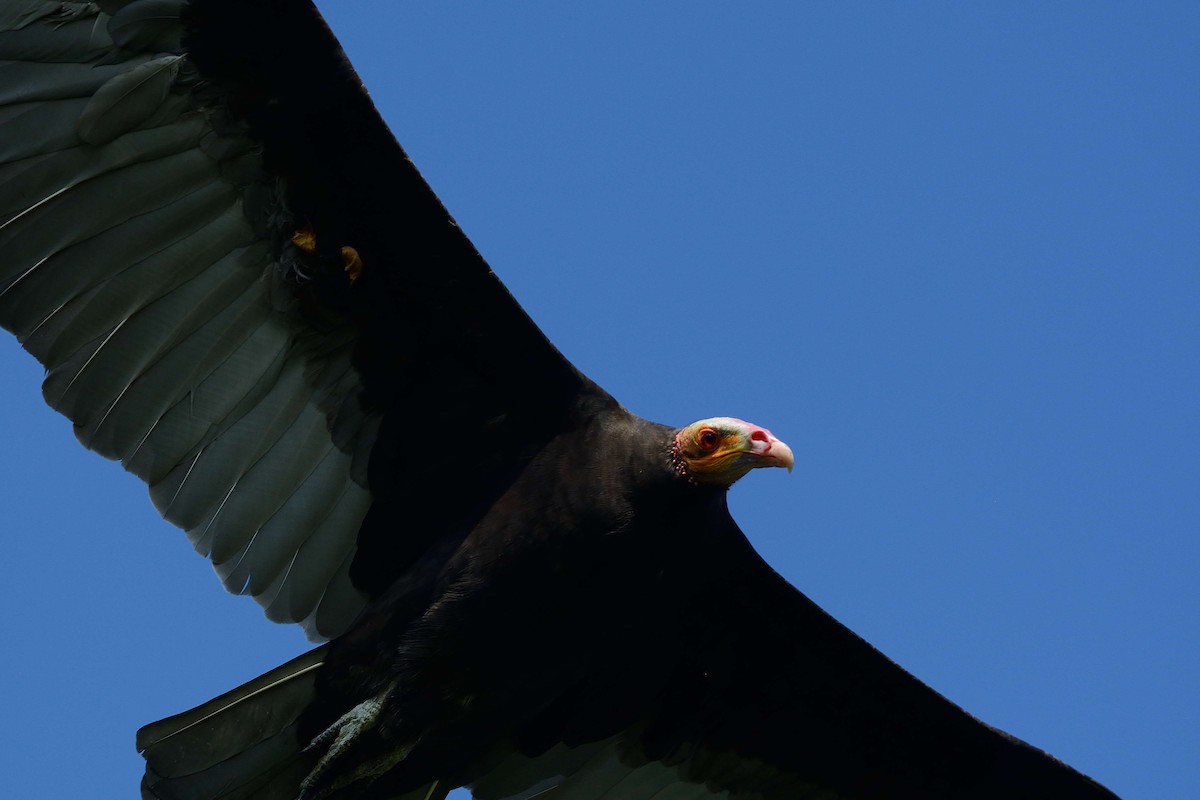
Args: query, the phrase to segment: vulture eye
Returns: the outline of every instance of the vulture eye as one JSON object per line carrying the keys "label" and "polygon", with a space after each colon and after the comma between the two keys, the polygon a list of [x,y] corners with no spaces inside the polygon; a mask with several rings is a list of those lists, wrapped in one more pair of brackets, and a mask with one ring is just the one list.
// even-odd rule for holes
{"label": "vulture eye", "polygon": [[698,444],[705,450],[714,450],[719,441],[719,437],[716,431],[710,428],[706,428],[701,431],[697,437]]}

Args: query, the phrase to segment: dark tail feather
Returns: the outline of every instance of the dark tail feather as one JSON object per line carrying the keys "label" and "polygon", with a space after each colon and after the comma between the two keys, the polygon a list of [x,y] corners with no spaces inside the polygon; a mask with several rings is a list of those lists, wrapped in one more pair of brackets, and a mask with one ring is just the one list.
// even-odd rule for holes
{"label": "dark tail feather", "polygon": [[312,699],[317,669],[323,661],[328,646],[322,646],[198,707],[143,727],[137,734],[137,747],[148,763],[141,794],[148,800],[289,800],[297,795],[300,783],[312,767],[316,757],[301,752],[302,745],[297,736],[297,720]]}

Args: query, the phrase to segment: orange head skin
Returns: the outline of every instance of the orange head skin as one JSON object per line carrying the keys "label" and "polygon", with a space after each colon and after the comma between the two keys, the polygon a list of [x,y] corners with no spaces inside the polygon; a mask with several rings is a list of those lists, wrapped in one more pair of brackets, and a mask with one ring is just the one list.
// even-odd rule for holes
{"label": "orange head skin", "polygon": [[673,457],[676,469],[681,476],[698,485],[728,487],[751,470],[760,467],[784,467],[790,472],[794,464],[794,457],[789,447],[764,428],[731,417],[715,417],[694,422],[676,433],[673,444]]}

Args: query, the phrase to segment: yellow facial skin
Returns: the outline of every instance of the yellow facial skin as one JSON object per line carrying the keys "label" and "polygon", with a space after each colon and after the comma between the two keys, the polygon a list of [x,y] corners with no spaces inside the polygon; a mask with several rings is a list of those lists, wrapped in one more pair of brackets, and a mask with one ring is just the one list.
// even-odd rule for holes
{"label": "yellow facial skin", "polygon": [[690,481],[699,485],[729,486],[752,469],[760,467],[784,467],[790,472],[794,464],[794,457],[790,448],[764,428],[732,417],[717,417],[697,421],[679,431],[675,436],[674,453],[677,470]]}

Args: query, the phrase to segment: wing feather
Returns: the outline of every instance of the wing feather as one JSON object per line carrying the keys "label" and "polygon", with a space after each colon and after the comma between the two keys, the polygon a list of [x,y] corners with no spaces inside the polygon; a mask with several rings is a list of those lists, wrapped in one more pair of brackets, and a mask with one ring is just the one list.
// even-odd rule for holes
{"label": "wing feather", "polygon": [[229,526],[212,526],[211,521],[230,492],[249,469],[267,450],[279,441],[308,404],[301,368],[286,359],[286,353],[279,373],[261,399],[246,413],[230,420],[217,434],[198,447],[194,459],[185,458],[161,481],[151,485],[151,498],[162,515],[183,527],[198,548],[219,563],[229,557],[228,535],[220,536]]}
{"label": "wing feather", "polygon": [[136,0],[115,11],[107,27],[110,35],[120,47],[140,51],[178,53],[181,48],[181,12],[185,5],[184,0]]}
{"label": "wing feather", "polygon": [[26,61],[0,60],[0,105],[25,102],[92,96],[108,81],[123,74],[131,68],[151,60],[149,54],[132,57],[131,62],[112,64],[82,63],[33,63]]}
{"label": "wing feather", "polygon": [[[20,194],[25,189],[34,195],[0,229],[0,247],[5,248],[7,268],[0,278],[23,273],[30,266],[72,244],[88,239],[113,226],[167,204],[175,197],[219,177],[215,164],[198,151],[190,149],[199,131],[192,125],[192,130],[172,131],[183,136],[160,139],[159,144],[171,152],[163,157],[115,164],[112,170],[98,170],[96,163],[87,163],[87,148],[77,148],[70,153],[84,163],[78,166],[67,164],[71,159],[53,154],[30,159],[42,162],[16,176],[0,175],[0,180],[13,182],[5,188]],[[55,224],[62,219],[72,219],[72,225]]]}
{"label": "wing feather", "polygon": [[105,143],[130,130],[137,128],[156,113],[165,101],[175,82],[183,59],[177,55],[169,55],[153,59],[115,76],[98,89],[80,115],[77,125],[78,134],[84,142],[95,145]]}
{"label": "wing feather", "polygon": [[[219,574],[227,584],[240,588],[246,581],[238,582],[239,566],[249,567],[255,560],[246,561],[246,556],[256,545],[259,550],[268,549],[274,543],[288,543],[290,553],[307,537],[306,525],[320,510],[321,486],[308,486],[308,495],[293,503],[299,490],[315,475],[328,480],[345,474],[344,456],[332,460],[337,472],[322,471],[321,466],[337,452],[322,426],[315,424],[302,412],[285,433],[245,471],[223,505],[222,512],[239,520],[234,529],[222,526],[213,540],[211,556]],[[264,535],[263,527],[277,515],[291,517],[291,529],[273,537]],[[303,408],[307,413],[320,416],[318,412],[306,403]],[[212,528],[217,522],[215,517],[207,524]]]}
{"label": "wing feather", "polygon": [[[11,281],[0,296],[5,299],[3,323],[25,341],[55,312],[77,298],[103,284],[108,284],[94,303],[81,306],[91,311],[73,316],[71,330],[76,348],[102,332],[112,309],[121,308],[128,312],[144,302],[149,292],[161,291],[155,281],[164,273],[169,286],[189,276],[175,274],[175,258],[192,253],[195,248],[214,249],[210,239],[219,243],[228,239],[227,227],[244,222],[235,208],[231,208],[228,188],[209,184],[161,208],[135,218],[81,242],[67,246],[38,261]],[[58,351],[71,351],[71,344],[58,337]],[[49,350],[34,350],[39,357],[51,358]]]}
{"label": "wing feather", "polygon": [[[58,23],[52,27],[32,26],[32,16],[20,17],[22,11],[19,3],[15,9],[12,3],[0,12],[0,60],[39,63],[82,63],[92,61],[114,44],[106,26],[101,24],[99,18],[90,15]],[[49,2],[24,4],[31,7],[41,6],[45,11],[65,4]],[[27,23],[16,31],[11,28],[18,22],[11,16],[14,12]]]}
{"label": "wing feather", "polygon": [[620,737],[572,748],[557,745],[539,756],[532,758],[511,754],[472,786],[473,796],[481,800],[531,800],[538,797],[547,800],[729,800],[729,790],[709,788],[702,782],[689,782],[682,777],[679,768],[659,761],[631,760],[622,754],[638,752],[625,738]]}
{"label": "wing feather", "polygon": [[0,164],[16,161],[36,155],[62,150],[79,144],[80,140],[74,128],[75,124],[90,98],[84,97],[53,101],[41,101],[14,104],[0,108],[0,130],[5,130],[5,136],[0,141]]}
{"label": "wing feather", "polygon": [[[192,114],[172,123],[130,132],[99,149],[83,145],[74,146],[65,150],[40,154],[0,166],[0,185],[5,186],[0,201],[1,230],[7,230],[15,223],[30,216],[46,203],[89,180],[128,167],[141,165],[140,172],[124,173],[127,178],[145,177],[152,171],[145,168],[144,163],[182,153],[194,147],[204,129],[203,120]],[[93,236],[97,230],[92,220],[94,208],[87,208],[82,219],[71,218],[72,224],[52,227],[74,230],[77,222]],[[11,261],[6,260],[4,272],[0,272],[0,280],[14,271]],[[121,200],[120,184],[109,183],[118,193],[109,196]],[[117,202],[117,212],[123,208],[123,204]]]}
{"label": "wing feather", "polygon": [[[25,3],[0,15],[0,194],[0,319],[48,369],[44,390],[48,403],[74,420],[80,441],[149,481],[152,498],[169,520],[184,527],[199,550],[211,555],[227,587],[274,604],[274,619],[309,622],[311,635],[334,635],[355,616],[364,599],[344,574],[331,595],[322,632],[311,626],[337,570],[345,571],[370,494],[350,477],[353,453],[371,446],[355,437],[371,434],[354,400],[362,382],[350,365],[352,338],[334,328],[305,335],[302,321],[273,304],[269,283],[278,268],[260,229],[264,219],[281,211],[280,200],[262,169],[261,150],[238,126],[220,121],[194,93],[195,71],[179,51],[181,1],[143,0],[107,6],[118,13],[112,20],[85,4]],[[329,433],[335,417],[340,421],[337,441]]]}
{"label": "wing feather", "polygon": [[[213,311],[212,316],[186,338],[180,341],[161,361],[143,375],[135,387],[150,405],[145,416],[130,419],[129,424],[145,426],[142,436],[123,436],[118,451],[128,470],[154,485],[165,478],[166,474],[221,429],[223,422],[242,413],[263,397],[287,357],[290,341],[285,331],[269,322],[269,310],[257,295],[247,292],[232,297],[229,304]],[[241,252],[232,254],[228,260],[237,262]]]}
{"label": "wing feather", "polygon": [[[181,259],[184,274],[197,269],[194,278],[132,310],[119,309],[117,324],[108,332],[81,347],[62,360],[48,359],[49,372],[43,391],[50,405],[75,420],[78,426],[86,427],[115,400],[121,390],[149,367],[162,351],[214,310],[220,308],[229,297],[216,290],[227,288],[229,283],[243,283],[249,276],[223,274],[217,269],[199,270],[209,258],[199,258],[194,266]],[[102,285],[78,305],[85,322],[88,311],[104,308],[103,301],[109,294]],[[216,264],[223,264],[236,259],[220,259]],[[41,329],[49,335],[50,327],[43,325]]]}
{"label": "wing feather", "polygon": [[[227,586],[244,586],[247,593],[257,596],[263,593],[273,582],[299,555],[299,550],[324,520],[328,509],[334,506],[346,488],[341,482],[345,475],[345,465],[330,442],[326,439],[319,443],[325,452],[314,469],[293,482],[289,494],[268,511],[251,538],[235,558],[225,564],[217,565],[218,574]],[[266,484],[273,489],[284,484],[280,481]],[[269,455],[275,458],[277,450],[273,450]]]}
{"label": "wing feather", "polygon": [[262,593],[254,596],[265,608],[267,617],[275,621],[301,620],[307,629],[319,631],[340,630],[341,626],[349,624],[361,606],[361,593],[349,580],[349,570],[356,552],[354,544],[335,534],[347,527],[348,522],[361,519],[369,505],[369,494],[350,481],[346,481],[341,488],[341,493],[313,532],[294,554],[291,562]]}
{"label": "wing feather", "polygon": [[[378,595],[440,537],[460,535],[468,514],[480,514],[563,418],[583,382],[515,305],[396,145],[313,9],[307,5],[205,1],[198,14],[187,0],[106,0],[96,3],[8,0],[0,8],[0,319],[48,369],[43,390],[48,403],[71,419],[81,442],[146,480],[155,506],[209,558],[228,590],[253,595],[272,620],[301,622],[314,637],[336,636],[352,622],[370,595]],[[461,500],[446,464],[430,463],[426,474],[378,450],[397,447],[408,418],[462,421],[458,442],[485,441],[490,449]],[[394,510],[425,501],[436,493],[444,520],[419,505],[415,523],[367,524],[368,511],[382,496]],[[296,231],[309,226],[319,233],[312,253],[290,243]],[[351,246],[365,270],[352,276],[342,270],[341,247]]]}

